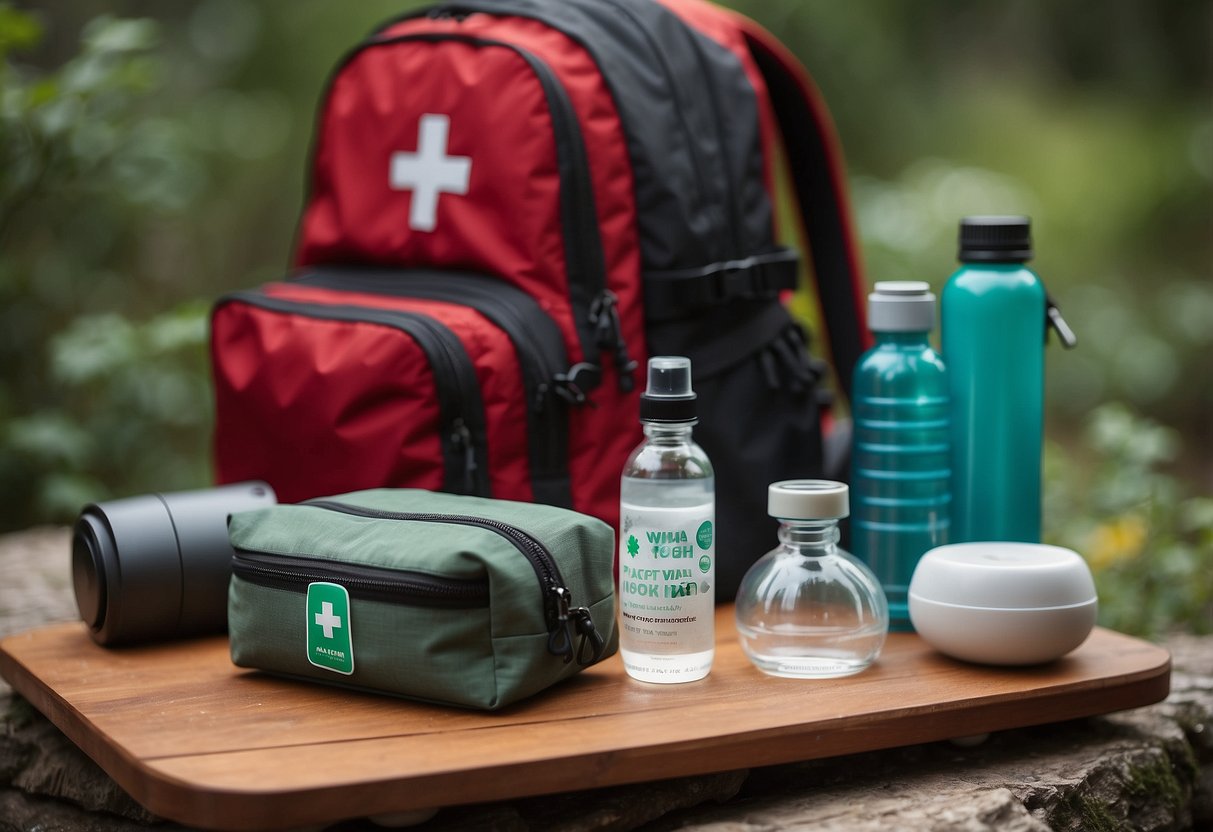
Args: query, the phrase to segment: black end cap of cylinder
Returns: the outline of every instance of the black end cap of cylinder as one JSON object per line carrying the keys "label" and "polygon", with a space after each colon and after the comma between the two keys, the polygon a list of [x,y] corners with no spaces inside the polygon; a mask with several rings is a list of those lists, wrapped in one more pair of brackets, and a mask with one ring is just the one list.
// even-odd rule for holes
{"label": "black end cap of cylinder", "polygon": [[104,522],[86,510],[78,519],[73,532],[72,549],[72,575],[74,594],[80,616],[94,633],[103,627],[107,601],[106,568],[106,548],[109,547],[109,561],[116,561],[112,535]]}

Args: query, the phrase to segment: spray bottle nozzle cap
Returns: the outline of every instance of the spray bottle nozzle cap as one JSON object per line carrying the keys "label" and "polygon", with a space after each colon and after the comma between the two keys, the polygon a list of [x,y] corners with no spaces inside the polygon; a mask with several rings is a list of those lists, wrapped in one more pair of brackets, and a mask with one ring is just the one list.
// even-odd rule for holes
{"label": "spray bottle nozzle cap", "polygon": [[641,396],[640,416],[643,421],[670,422],[687,422],[696,420],[696,395],[693,391],[691,379],[691,363],[689,358],[678,356],[656,356],[649,359],[647,388]]}
{"label": "spray bottle nozzle cap", "polygon": [[650,359],[648,363],[648,385],[644,395],[652,397],[678,397],[693,396],[691,382],[690,359],[678,356],[658,356]]}

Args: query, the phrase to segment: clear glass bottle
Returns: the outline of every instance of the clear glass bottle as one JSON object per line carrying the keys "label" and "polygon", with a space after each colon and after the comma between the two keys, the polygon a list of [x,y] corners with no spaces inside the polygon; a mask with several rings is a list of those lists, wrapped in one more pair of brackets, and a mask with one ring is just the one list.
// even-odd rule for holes
{"label": "clear glass bottle", "polygon": [[649,359],[647,389],[641,397],[641,415],[646,439],[629,457],[622,472],[619,559],[620,650],[627,674],[640,681],[663,683],[690,682],[707,676],[714,660],[715,506],[714,471],[704,451],[692,439],[692,427],[697,423],[689,358],[664,356]]}
{"label": "clear glass bottle", "polygon": [[889,628],[888,605],[879,581],[867,566],[839,547],[838,521],[849,514],[848,485],[824,480],[793,480],[771,484],[768,493],[768,513],[779,520],[779,546],[758,560],[744,576],[736,599],[735,614],[741,644],[748,657],[763,673],[788,678],[829,678],[852,675],[869,667],[878,657]]}

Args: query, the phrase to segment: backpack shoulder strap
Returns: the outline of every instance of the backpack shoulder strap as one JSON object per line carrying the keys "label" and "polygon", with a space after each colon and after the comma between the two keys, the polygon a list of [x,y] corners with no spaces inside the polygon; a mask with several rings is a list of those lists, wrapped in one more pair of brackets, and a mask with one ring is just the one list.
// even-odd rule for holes
{"label": "backpack shoulder strap", "polygon": [[855,364],[872,341],[866,325],[863,299],[865,288],[860,257],[852,222],[840,148],[833,122],[812,79],[798,61],[773,35],[745,16],[737,15],[737,23],[765,80],[788,157],[788,167],[793,180],[815,280],[815,285],[839,386],[850,401],[852,376]]}

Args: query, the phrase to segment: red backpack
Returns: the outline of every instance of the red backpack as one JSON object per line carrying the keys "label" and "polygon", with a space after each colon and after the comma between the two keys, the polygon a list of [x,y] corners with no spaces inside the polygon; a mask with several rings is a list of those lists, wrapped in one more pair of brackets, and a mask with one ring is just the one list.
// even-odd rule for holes
{"label": "red backpack", "polygon": [[779,301],[797,282],[797,255],[775,243],[773,162],[781,139],[801,211],[834,366],[844,388],[865,345],[860,280],[838,151],[828,116],[804,70],[771,35],[741,16],[697,0],[482,0],[435,7],[387,23],[346,56],[331,78],[317,121],[309,195],[300,225],[296,272],[282,282],[220,298],[212,316],[212,349],[218,413],[215,446],[218,480],[266,479],[285,502],[374,486],[408,486],[573,507],[617,525],[620,470],[639,440],[638,395],[648,354],[691,356],[700,418],[695,434],[717,468],[718,596],[731,597],[745,569],[774,540],[764,501],[769,481],[823,475],[821,364],[809,358],[804,334]]}

